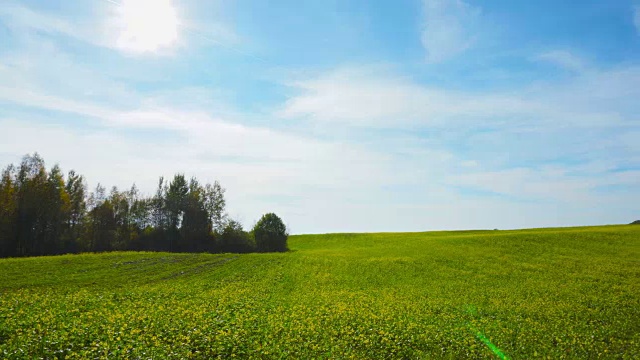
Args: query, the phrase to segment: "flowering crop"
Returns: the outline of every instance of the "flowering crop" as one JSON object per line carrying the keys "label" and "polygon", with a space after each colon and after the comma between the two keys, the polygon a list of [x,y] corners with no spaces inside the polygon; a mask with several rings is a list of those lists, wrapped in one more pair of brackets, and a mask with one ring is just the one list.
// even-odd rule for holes
{"label": "flowering crop", "polygon": [[640,354],[640,227],[613,226],[607,227],[502,231],[307,235],[290,237],[291,252],[280,254],[212,255],[204,254],[134,253],[89,254],[0,260],[0,358],[15,359],[49,358],[71,359],[260,358],[344,358],[367,359],[456,358],[637,358]]}

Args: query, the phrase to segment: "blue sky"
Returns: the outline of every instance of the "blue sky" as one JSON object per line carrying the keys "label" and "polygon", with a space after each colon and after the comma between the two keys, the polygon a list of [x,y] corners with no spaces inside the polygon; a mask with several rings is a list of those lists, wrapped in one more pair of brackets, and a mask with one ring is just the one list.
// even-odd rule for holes
{"label": "blue sky", "polygon": [[151,195],[159,177],[181,172],[207,182],[217,179],[227,188],[228,212],[249,227],[262,213],[273,211],[281,215],[293,233],[353,231],[413,231],[437,229],[510,228],[625,223],[640,217],[640,1],[462,1],[458,0],[348,1],[85,0],[81,1],[4,0],[0,6],[0,166],[18,162],[23,154],[37,151],[49,162],[85,174],[91,189],[97,184],[127,188],[134,184]]}

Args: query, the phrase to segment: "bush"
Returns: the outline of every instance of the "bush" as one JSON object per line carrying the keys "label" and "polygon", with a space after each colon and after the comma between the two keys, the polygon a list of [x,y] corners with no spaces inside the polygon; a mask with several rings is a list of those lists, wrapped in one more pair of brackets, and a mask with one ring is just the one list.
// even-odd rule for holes
{"label": "bush", "polygon": [[217,237],[218,252],[239,253],[246,253],[254,251],[254,246],[248,233],[243,230],[241,223],[230,219]]}
{"label": "bush", "polygon": [[285,226],[283,222],[278,216],[273,213],[269,213],[262,216],[262,217],[256,224],[253,229],[257,250],[260,252],[283,252],[288,250],[287,243],[288,234]]}

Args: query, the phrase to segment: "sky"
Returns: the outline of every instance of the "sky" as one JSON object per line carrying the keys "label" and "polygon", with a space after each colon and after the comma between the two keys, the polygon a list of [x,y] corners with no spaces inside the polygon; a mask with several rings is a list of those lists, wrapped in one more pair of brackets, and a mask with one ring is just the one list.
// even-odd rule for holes
{"label": "sky", "polygon": [[228,214],[249,227],[265,212],[276,212],[293,233],[420,231],[444,229],[502,229],[626,223],[640,219],[640,1],[612,0],[469,1],[455,0],[270,0],[83,0],[79,1],[3,0],[0,6],[0,167],[18,163],[24,154],[38,152],[48,164],[83,173],[91,190],[98,184],[127,190],[133,184],[150,196],[154,193],[159,177],[181,173],[205,183],[219,180],[226,191]]}

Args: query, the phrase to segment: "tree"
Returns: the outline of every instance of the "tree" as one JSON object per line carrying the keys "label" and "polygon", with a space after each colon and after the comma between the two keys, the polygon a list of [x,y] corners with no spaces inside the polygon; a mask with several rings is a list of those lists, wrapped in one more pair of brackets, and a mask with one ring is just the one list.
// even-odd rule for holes
{"label": "tree", "polygon": [[204,190],[195,178],[191,178],[189,186],[189,191],[187,195],[183,209],[183,218],[180,230],[181,245],[179,250],[192,252],[197,251],[206,251],[211,249],[212,242],[211,233],[211,224],[209,216],[205,208],[204,201]]}
{"label": "tree", "polygon": [[253,251],[255,247],[251,240],[250,235],[244,231],[240,222],[230,219],[225,226],[221,233],[218,234],[217,241],[217,251],[225,253],[225,252],[232,253],[245,253]]}
{"label": "tree", "polygon": [[203,190],[203,200],[205,209],[209,215],[213,229],[217,232],[222,232],[226,225],[227,217],[225,210],[226,202],[224,196],[225,190],[218,181],[215,181],[213,185],[209,184],[206,184]]}
{"label": "tree", "polygon": [[43,255],[41,252],[45,240],[46,228],[46,215],[45,211],[46,207],[42,206],[47,197],[47,174],[43,159],[36,153],[33,155],[27,155],[23,158],[17,173],[16,180],[17,193],[16,196],[17,209],[16,228],[16,255],[20,256]]}
{"label": "tree", "polygon": [[0,181],[0,257],[8,257],[16,255],[16,232],[17,208],[16,197],[15,168],[11,164],[3,172]]}
{"label": "tree", "polygon": [[157,230],[164,230],[168,227],[168,223],[166,207],[166,200],[165,196],[167,189],[164,181],[164,177],[160,177],[159,180],[158,185],[155,196],[151,200],[151,209],[152,207],[151,216],[151,225]]}
{"label": "tree", "polygon": [[257,250],[261,252],[283,252],[288,250],[287,243],[288,234],[285,226],[281,219],[274,213],[267,213],[257,222],[253,229]]}
{"label": "tree", "polygon": [[151,245],[144,242],[150,239],[145,234],[153,232],[153,220],[152,216],[153,208],[153,199],[149,198],[145,198],[140,196],[137,188],[134,184],[127,194],[128,201],[130,205],[130,218],[131,236],[128,248],[130,250],[136,250],[151,249]]}
{"label": "tree", "polygon": [[115,217],[114,208],[111,200],[106,198],[106,190],[99,183],[94,193],[91,194],[89,198],[90,209],[88,218],[89,218],[87,227],[88,247],[90,251],[110,251],[115,241],[116,230],[117,226]]}
{"label": "tree", "polygon": [[67,219],[64,250],[68,252],[77,252],[77,245],[80,241],[86,213],[86,185],[83,176],[76,174],[73,170],[68,173],[66,187],[66,191],[69,197],[69,215]]}
{"label": "tree", "polygon": [[183,174],[176,174],[165,192],[165,207],[168,217],[168,229],[169,251],[176,251],[180,240],[179,228],[181,227],[189,189],[187,182]]}
{"label": "tree", "polygon": [[112,246],[113,250],[125,250],[129,248],[131,236],[131,214],[130,197],[128,192],[119,192],[116,186],[114,186],[111,191],[109,201],[113,208],[115,227],[115,237]]}
{"label": "tree", "polygon": [[55,165],[48,174],[46,189],[46,197],[41,200],[41,206],[43,210],[43,220],[45,229],[43,242],[41,245],[39,253],[43,255],[61,253],[64,249],[63,236],[65,232],[65,225],[69,220],[70,200],[66,188],[62,172],[59,166]]}
{"label": "tree", "polygon": [[137,232],[140,232],[146,228],[146,227],[151,226],[152,221],[151,216],[151,199],[147,199],[140,197],[139,192],[135,183],[127,194],[128,200],[130,204],[131,208],[131,219],[132,225]]}

